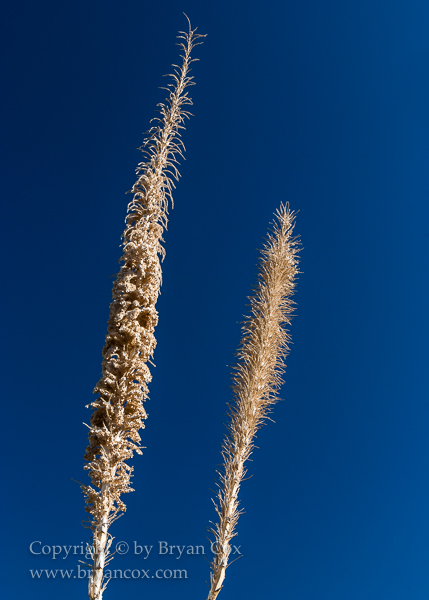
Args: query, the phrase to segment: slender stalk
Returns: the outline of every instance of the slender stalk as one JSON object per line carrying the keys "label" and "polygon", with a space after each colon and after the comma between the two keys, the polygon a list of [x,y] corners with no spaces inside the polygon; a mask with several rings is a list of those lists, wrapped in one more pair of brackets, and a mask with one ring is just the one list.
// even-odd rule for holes
{"label": "slender stalk", "polygon": [[251,314],[244,322],[242,339],[237,353],[238,361],[234,368],[233,383],[233,402],[229,407],[229,425],[222,447],[223,467],[218,474],[220,479],[215,507],[219,520],[210,530],[215,538],[215,554],[211,566],[210,590],[207,600],[215,600],[223,586],[226,569],[229,563],[231,539],[237,535],[236,528],[240,513],[238,495],[241,484],[246,474],[245,464],[253,451],[256,432],[264,423],[273,405],[277,401],[279,389],[283,381],[281,376],[285,368],[284,360],[289,352],[290,335],[285,325],[290,325],[294,303],[291,298],[295,287],[298,268],[299,241],[293,234],[295,213],[291,212],[288,205],[281,205],[276,214],[277,219],[262,251],[257,285],[250,300]]}
{"label": "slender stalk", "polygon": [[110,524],[127,509],[120,496],[133,490],[130,486],[133,468],[125,462],[132,457],[134,452],[142,455],[139,432],[147,416],[143,403],[148,396],[148,384],[152,378],[147,364],[153,356],[156,344],[154,332],[159,316],[155,307],[160,290],[162,278],[160,259],[165,253],[162,244],[162,235],[167,223],[168,200],[172,200],[173,180],[179,177],[177,156],[183,157],[184,146],[180,136],[185,120],[191,115],[185,108],[193,103],[185,89],[194,84],[190,75],[191,51],[201,36],[189,26],[189,31],[178,36],[182,41],[179,45],[183,50],[181,67],[176,67],[172,75],[173,81],[166,89],[169,93],[166,103],[159,105],[160,116],[157,125],[151,128],[141,149],[146,158],[137,168],[138,178],[131,191],[134,195],[128,207],[123,242],[122,265],[114,283],[106,341],[103,351],[102,376],[94,391],[99,396],[90,405],[93,409],[89,429],[89,443],[85,456],[86,464],[84,468],[89,472],[92,486],[81,485],[86,498],[86,510],[90,515],[89,526],[92,531],[92,567],[88,592],[91,600],[101,600],[108,581],[103,581],[103,569],[112,557],[110,546],[113,538],[109,532]]}

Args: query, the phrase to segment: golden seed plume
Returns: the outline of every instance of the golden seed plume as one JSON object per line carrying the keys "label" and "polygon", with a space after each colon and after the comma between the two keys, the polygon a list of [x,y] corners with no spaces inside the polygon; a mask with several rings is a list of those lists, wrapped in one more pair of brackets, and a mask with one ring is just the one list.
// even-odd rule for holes
{"label": "golden seed plume", "polygon": [[229,425],[222,447],[223,467],[218,474],[220,479],[215,507],[219,520],[210,530],[215,539],[215,554],[211,566],[210,591],[207,600],[215,600],[223,586],[225,571],[229,563],[231,539],[237,535],[236,528],[241,511],[239,507],[238,495],[241,484],[246,474],[245,464],[254,449],[254,440],[257,430],[264,424],[273,404],[277,401],[285,365],[284,361],[289,352],[290,336],[286,327],[290,325],[294,303],[292,299],[298,272],[298,254],[300,247],[298,238],[293,236],[295,214],[289,210],[289,205],[282,204],[276,214],[277,219],[261,253],[257,285],[250,300],[251,313],[244,322],[242,339],[237,353],[238,359],[233,376],[233,402],[229,407]]}
{"label": "golden seed plume", "polygon": [[133,491],[130,484],[133,468],[125,462],[135,453],[142,454],[139,433],[147,416],[143,403],[148,396],[148,384],[151,380],[151,374],[147,365],[154,353],[156,342],[154,331],[158,321],[158,314],[155,306],[159,295],[162,278],[160,259],[164,257],[164,252],[162,235],[167,223],[168,201],[172,201],[173,180],[179,178],[178,157],[183,157],[184,147],[180,133],[191,113],[186,110],[192,103],[186,88],[194,84],[190,71],[192,48],[199,44],[202,37],[189,24],[189,31],[179,33],[182,63],[171,75],[173,82],[166,88],[169,94],[165,104],[159,104],[160,117],[156,118],[157,124],[150,129],[141,149],[146,158],[136,169],[138,178],[132,189],[133,198],[128,206],[122,248],[121,267],[114,283],[106,341],[103,351],[102,376],[94,391],[98,396],[90,405],[93,409],[89,430],[89,444],[84,457],[92,486],[82,485],[90,518],[89,523],[93,533],[91,576],[89,580],[89,597],[93,600],[101,600],[107,581],[103,582],[103,568],[112,557],[109,550],[112,540],[108,527],[126,508],[120,495]]}

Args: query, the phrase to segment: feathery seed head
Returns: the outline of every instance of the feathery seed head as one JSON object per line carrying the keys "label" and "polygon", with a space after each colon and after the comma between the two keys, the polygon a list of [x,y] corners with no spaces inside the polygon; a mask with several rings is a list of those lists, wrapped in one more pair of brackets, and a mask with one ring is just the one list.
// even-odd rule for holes
{"label": "feathery seed head", "polygon": [[208,600],[214,600],[222,588],[230,553],[230,541],[236,534],[236,525],[242,511],[239,507],[238,494],[242,482],[246,474],[245,464],[253,451],[256,432],[264,424],[273,405],[277,401],[285,365],[284,361],[289,352],[290,336],[286,327],[291,323],[294,303],[292,299],[298,272],[298,253],[300,249],[299,239],[293,236],[295,213],[290,211],[288,204],[281,204],[275,215],[276,219],[261,252],[257,283],[250,299],[250,314],[243,323],[241,340],[237,354],[237,363],[234,368],[232,389],[234,402],[229,406],[228,413],[230,419],[221,452],[223,459],[223,472],[219,473],[220,479],[215,507],[219,520],[210,531],[214,535],[216,551],[211,567],[211,583]]}
{"label": "feathery seed head", "polygon": [[106,342],[103,350],[102,375],[94,390],[98,397],[89,405],[93,408],[89,430],[89,444],[84,457],[92,486],[81,485],[86,498],[87,511],[90,515],[89,523],[94,535],[94,567],[89,583],[89,595],[92,600],[101,600],[103,589],[103,568],[109,547],[109,526],[126,508],[120,495],[133,491],[130,485],[133,469],[126,462],[135,452],[141,454],[139,430],[144,427],[144,420],[148,417],[143,405],[148,395],[148,384],[152,378],[147,363],[151,361],[156,345],[154,331],[158,321],[156,306],[162,280],[160,257],[165,255],[162,236],[167,225],[168,203],[173,201],[174,180],[179,179],[178,157],[183,157],[184,148],[180,132],[190,114],[186,109],[192,102],[186,89],[195,83],[190,75],[191,51],[203,36],[196,33],[189,24],[189,31],[179,33],[182,63],[171,75],[173,82],[167,85],[168,95],[166,103],[158,105],[160,116],[156,118],[156,124],[149,131],[141,149],[145,158],[137,167],[138,178],[132,189],[133,197],[127,208],[126,227],[123,236],[121,266],[113,286]]}

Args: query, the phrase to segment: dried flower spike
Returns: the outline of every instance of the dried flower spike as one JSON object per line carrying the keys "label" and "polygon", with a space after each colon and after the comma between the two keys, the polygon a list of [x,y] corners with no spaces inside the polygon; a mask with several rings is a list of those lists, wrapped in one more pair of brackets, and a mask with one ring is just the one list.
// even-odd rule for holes
{"label": "dried flower spike", "polygon": [[90,516],[89,524],[93,534],[92,557],[93,562],[89,585],[89,597],[93,600],[101,600],[107,581],[103,581],[103,568],[112,557],[109,549],[113,537],[108,531],[111,524],[126,508],[120,495],[133,491],[130,484],[133,468],[125,462],[132,457],[134,452],[141,454],[139,429],[143,428],[147,415],[142,402],[148,397],[148,384],[152,378],[147,364],[153,355],[156,344],[154,332],[159,316],[155,307],[160,290],[162,276],[160,258],[164,256],[162,235],[167,223],[168,200],[172,200],[173,180],[179,177],[177,156],[183,157],[184,147],[180,133],[190,115],[186,108],[193,103],[185,90],[194,83],[190,74],[191,52],[202,37],[189,25],[189,31],[178,36],[182,41],[179,45],[183,50],[181,67],[176,67],[172,75],[173,82],[166,88],[169,93],[166,103],[159,105],[160,116],[157,125],[151,128],[141,149],[146,158],[137,168],[138,178],[131,191],[134,195],[128,207],[123,242],[122,265],[114,283],[106,341],[103,351],[102,376],[94,391],[99,396],[90,404],[93,408],[89,430],[89,445],[86,450],[85,459],[92,486],[82,486]]}
{"label": "dried flower spike", "polygon": [[295,213],[291,212],[288,205],[281,205],[276,214],[277,219],[264,247],[260,261],[258,281],[253,295],[250,299],[251,315],[244,321],[242,338],[237,354],[238,360],[233,377],[233,403],[229,407],[229,425],[222,447],[223,467],[218,474],[220,479],[215,507],[219,520],[210,530],[215,538],[215,554],[211,566],[210,592],[207,600],[215,600],[223,586],[225,571],[229,563],[231,539],[237,535],[236,527],[240,513],[238,495],[241,484],[246,474],[245,464],[254,449],[254,439],[257,431],[264,423],[273,405],[277,400],[285,367],[284,360],[289,352],[290,336],[285,326],[290,325],[294,303],[291,298],[295,287],[298,268],[299,241],[293,234]]}

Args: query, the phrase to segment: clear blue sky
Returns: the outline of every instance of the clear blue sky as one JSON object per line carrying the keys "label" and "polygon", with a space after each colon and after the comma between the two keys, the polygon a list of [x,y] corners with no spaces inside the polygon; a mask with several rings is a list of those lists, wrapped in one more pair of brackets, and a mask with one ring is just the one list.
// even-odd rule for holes
{"label": "clear blue sky", "polygon": [[[193,117],[184,136],[187,152],[167,232],[158,339],[146,430],[143,434],[144,456],[135,458],[134,493],[125,498],[129,511],[111,528],[116,540],[130,543],[130,552],[111,563],[116,569],[188,569],[188,580],[113,580],[104,598],[205,599],[210,568],[200,556],[159,556],[157,542],[205,547],[210,560],[206,529],[214,515],[211,499],[228,401],[230,368],[239,338],[239,326],[254,279],[257,252],[276,207],[285,200],[299,213],[296,227],[304,246],[286,382],[271,422],[261,432],[241,497],[244,510],[236,541],[245,556],[229,568],[221,600],[272,598],[298,600],[424,600],[429,592],[428,290],[429,212],[429,4],[422,0],[195,1],[75,0],[71,2],[17,0],[4,6],[2,16],[2,191],[3,205],[2,344],[3,450],[2,598],[67,599],[86,598],[86,581],[32,580],[29,569],[77,568],[77,557],[31,555],[30,542],[66,546],[86,542],[84,500],[74,479],[86,481],[82,468],[92,389],[99,378],[113,276],[118,270],[120,236],[143,135],[163,95],[164,75],[179,58],[174,35],[186,25],[183,10],[207,37],[196,53]],[[155,546],[148,560],[132,554],[133,542]]]}

